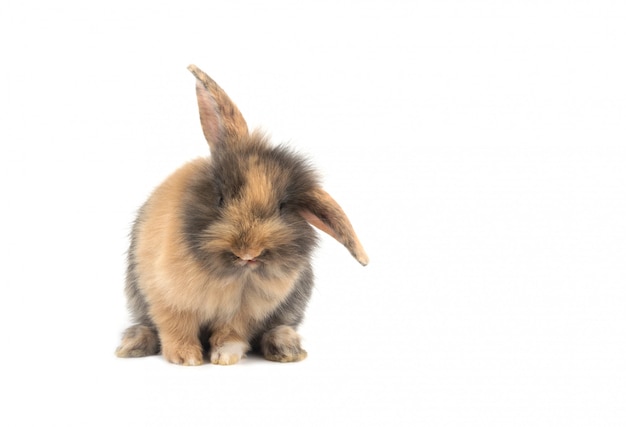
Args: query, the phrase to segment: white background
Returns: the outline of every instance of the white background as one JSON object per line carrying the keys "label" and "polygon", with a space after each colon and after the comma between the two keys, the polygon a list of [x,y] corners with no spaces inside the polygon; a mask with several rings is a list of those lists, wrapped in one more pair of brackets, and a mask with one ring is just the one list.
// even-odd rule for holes
{"label": "white background", "polygon": [[[0,355],[1,425],[92,425],[505,426],[626,426],[626,7],[621,1],[319,1],[306,4],[286,1],[108,2],[3,0],[0,10],[0,184],[1,188]],[[274,364],[252,356],[236,366],[177,367],[155,357],[125,361],[112,355],[128,319],[122,290],[127,234],[136,209],[163,178],[187,160],[209,152],[201,134],[189,62],[200,66],[231,94],[252,127],[260,126],[309,156],[325,176],[325,186],[348,213],[372,260],[362,269],[339,244],[325,237],[315,260],[318,282],[302,332],[310,358],[298,364]]]}

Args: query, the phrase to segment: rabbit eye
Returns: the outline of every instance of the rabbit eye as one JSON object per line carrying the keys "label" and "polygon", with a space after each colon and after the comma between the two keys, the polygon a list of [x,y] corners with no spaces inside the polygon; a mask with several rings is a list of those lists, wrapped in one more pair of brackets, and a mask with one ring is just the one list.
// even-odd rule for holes
{"label": "rabbit eye", "polygon": [[222,194],[219,194],[217,200],[217,205],[220,209],[221,208],[224,206],[224,198]]}

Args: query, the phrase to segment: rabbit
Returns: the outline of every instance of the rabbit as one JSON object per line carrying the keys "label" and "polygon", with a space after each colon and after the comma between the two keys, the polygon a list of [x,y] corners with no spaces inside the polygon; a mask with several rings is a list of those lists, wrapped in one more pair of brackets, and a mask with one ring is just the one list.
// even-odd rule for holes
{"label": "rabbit", "polygon": [[311,225],[328,234],[344,245],[359,263],[367,266],[368,258],[345,213],[329,194],[321,188],[317,174],[306,160],[285,146],[272,146],[260,131],[249,133],[246,122],[237,107],[217,84],[195,65],[187,67],[196,78],[196,92],[202,130],[209,146],[211,156],[191,161],[176,171],[157,187],[139,211],[132,228],[125,289],[128,305],[135,324],[126,329],[116,353],[118,357],[139,357],[160,354],[169,362],[182,365],[199,365],[205,362],[204,355],[207,350],[207,361],[221,365],[235,364],[251,349],[270,361],[291,362],[303,360],[307,355],[297,331],[313,288],[311,255],[319,239]]}

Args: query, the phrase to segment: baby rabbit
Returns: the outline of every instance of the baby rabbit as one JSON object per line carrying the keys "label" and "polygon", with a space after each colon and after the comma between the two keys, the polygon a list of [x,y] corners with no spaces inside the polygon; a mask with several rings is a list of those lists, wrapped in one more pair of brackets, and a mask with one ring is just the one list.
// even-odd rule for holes
{"label": "baby rabbit", "polygon": [[343,210],[320,186],[316,174],[305,160],[283,146],[274,147],[258,132],[249,133],[246,122],[236,106],[216,83],[196,66],[190,65],[189,69],[196,78],[196,91],[202,128],[211,152],[211,157],[198,159],[181,167],[160,185],[141,208],[132,230],[125,291],[135,323],[126,330],[116,353],[118,357],[140,357],[161,353],[168,362],[185,365],[203,364],[203,349],[208,349],[210,363],[225,365],[237,363],[249,349],[256,349],[268,360],[284,362],[300,361],[307,356],[296,330],[302,320],[313,286],[311,255],[318,239],[310,224],[334,237],[363,265],[368,264],[368,258]]}

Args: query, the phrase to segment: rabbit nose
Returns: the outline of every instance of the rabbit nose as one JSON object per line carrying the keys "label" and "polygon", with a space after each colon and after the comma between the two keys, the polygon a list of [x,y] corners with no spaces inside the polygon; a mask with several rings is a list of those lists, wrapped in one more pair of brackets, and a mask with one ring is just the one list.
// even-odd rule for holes
{"label": "rabbit nose", "polygon": [[239,258],[245,261],[251,261],[255,259],[260,255],[262,254],[263,250],[261,249],[253,248],[255,249],[247,248],[246,249],[239,251],[235,251],[234,254]]}

